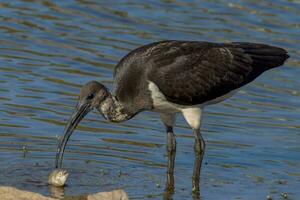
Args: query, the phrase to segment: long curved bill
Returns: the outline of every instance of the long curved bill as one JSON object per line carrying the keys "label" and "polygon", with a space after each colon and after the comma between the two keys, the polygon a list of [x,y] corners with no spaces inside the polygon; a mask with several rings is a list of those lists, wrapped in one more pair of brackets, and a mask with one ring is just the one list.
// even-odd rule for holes
{"label": "long curved bill", "polygon": [[65,150],[66,145],[70,137],[77,126],[84,117],[85,116],[86,116],[88,112],[92,110],[91,106],[86,102],[80,104],[78,104],[75,111],[74,112],[67,123],[65,127],[63,137],[61,138],[59,143],[58,146],[56,155],[55,168],[61,168],[62,166],[63,155]]}

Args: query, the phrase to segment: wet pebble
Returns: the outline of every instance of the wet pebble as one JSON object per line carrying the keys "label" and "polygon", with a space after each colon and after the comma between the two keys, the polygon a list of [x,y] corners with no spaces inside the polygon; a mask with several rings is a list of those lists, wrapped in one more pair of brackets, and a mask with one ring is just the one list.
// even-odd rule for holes
{"label": "wet pebble", "polygon": [[85,163],[88,164],[92,161],[90,160],[86,160]]}
{"label": "wet pebble", "polygon": [[60,140],[60,136],[56,135],[55,138],[59,141]]}
{"label": "wet pebble", "polygon": [[28,150],[26,146],[24,146],[22,147],[23,157],[26,157],[26,155],[28,152]]}
{"label": "wet pebble", "polygon": [[289,198],[288,197],[287,193],[281,193],[281,196],[285,199]]}
{"label": "wet pebble", "polygon": [[121,177],[122,175],[122,174],[121,170],[118,170],[118,177]]}
{"label": "wet pebble", "polygon": [[108,175],[109,173],[109,172],[103,169],[99,169],[101,170],[99,171],[101,175]]}
{"label": "wet pebble", "polygon": [[273,198],[269,195],[267,195],[266,199],[269,200],[273,200]]}
{"label": "wet pebble", "polygon": [[66,182],[69,175],[69,172],[68,174],[67,170],[60,169],[56,169],[54,170],[49,174],[48,179],[48,183],[55,186],[60,186],[58,187],[64,186]]}

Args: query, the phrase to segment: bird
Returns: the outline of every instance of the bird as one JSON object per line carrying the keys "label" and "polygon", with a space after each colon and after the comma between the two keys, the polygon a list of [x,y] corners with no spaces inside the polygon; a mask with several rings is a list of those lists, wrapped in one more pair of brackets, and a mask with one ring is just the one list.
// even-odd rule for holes
{"label": "bird", "polygon": [[199,192],[201,166],[205,150],[205,143],[200,130],[203,111],[206,106],[218,103],[232,96],[243,86],[253,81],[264,72],[282,65],[289,57],[287,51],[282,48],[260,43],[242,42],[217,43],[201,41],[164,40],[144,45],[131,51],[118,62],[113,73],[114,80],[112,92],[104,85],[97,81],[90,81],[81,88],[77,104],[73,113],[67,123],[57,149],[55,167],[62,168],[62,161],[66,145],[71,135],[81,120],[93,109],[98,110],[103,117],[110,122],[122,122],[132,118],[142,111],[152,111],[158,113],[164,126],[167,139],[167,153],[168,161],[165,191],[174,191],[174,170],[176,150],[176,141],[173,129],[177,114],[182,114],[187,123],[192,130],[195,139],[194,144],[195,159],[192,180],[192,192]]}

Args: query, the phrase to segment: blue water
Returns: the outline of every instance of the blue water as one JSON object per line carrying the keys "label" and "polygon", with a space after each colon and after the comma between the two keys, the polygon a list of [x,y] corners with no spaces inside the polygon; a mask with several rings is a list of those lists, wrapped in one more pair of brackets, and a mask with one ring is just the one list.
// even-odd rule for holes
{"label": "blue water", "polygon": [[[281,193],[286,192],[290,199],[299,199],[300,171],[300,36],[300,3],[296,0],[255,1],[221,0],[199,1],[163,0],[133,1],[104,1],[70,0],[64,1],[0,0],[0,181],[0,185],[9,185],[53,196],[53,190],[47,186],[47,176],[53,167],[58,138],[62,133],[65,124],[75,105],[80,86],[91,80],[101,81],[111,88],[112,84],[112,71],[118,61],[131,50],[141,45],[164,39],[193,40],[203,40],[215,42],[242,41],[260,42],[280,46],[288,50],[291,57],[283,67],[269,71],[242,89],[233,97],[217,105],[206,108],[202,128],[203,137],[207,142],[207,146],[202,173],[201,192],[201,200],[220,199],[265,199],[268,194],[275,199],[281,199]],[[67,196],[123,188],[131,199],[163,199],[166,174],[166,139],[163,127],[157,115],[149,112],[143,113],[128,122],[120,124],[108,124],[98,113],[93,112],[83,120],[68,144],[64,159],[64,167],[70,170],[68,185],[61,193]],[[194,156],[193,149],[193,136],[183,119],[179,116],[175,130],[177,141],[177,153],[175,169],[175,193],[172,199],[191,199],[191,180]]]}

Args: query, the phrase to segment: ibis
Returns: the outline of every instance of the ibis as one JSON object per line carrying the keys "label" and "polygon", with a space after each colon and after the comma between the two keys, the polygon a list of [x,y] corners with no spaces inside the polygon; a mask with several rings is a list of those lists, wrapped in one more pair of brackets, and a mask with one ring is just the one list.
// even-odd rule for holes
{"label": "ibis", "polygon": [[95,81],[88,82],[81,88],[77,104],[74,112],[67,123],[65,129],[58,146],[55,165],[58,169],[62,168],[62,161],[65,148],[68,141],[75,128],[88,113],[96,108],[108,122],[122,122],[132,118],[142,111],[151,111],[159,113],[161,120],[164,125],[167,139],[167,155],[168,159],[167,170],[166,191],[174,191],[174,169],[176,149],[176,140],[173,130],[176,114],[182,114],[187,123],[192,130],[194,137],[194,148],[195,156],[192,183],[193,191],[199,191],[200,175],[201,166],[205,150],[205,142],[200,131],[202,115],[204,108],[209,105],[218,103],[228,98],[236,93],[238,89],[254,80],[264,72],[282,65],[289,57],[286,50],[278,47],[257,43],[238,42],[224,43],[215,43],[199,41],[183,41],[169,40],[152,43],[142,46],[130,52],[119,61],[114,70],[113,92],[99,82]]}

